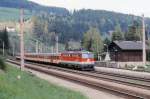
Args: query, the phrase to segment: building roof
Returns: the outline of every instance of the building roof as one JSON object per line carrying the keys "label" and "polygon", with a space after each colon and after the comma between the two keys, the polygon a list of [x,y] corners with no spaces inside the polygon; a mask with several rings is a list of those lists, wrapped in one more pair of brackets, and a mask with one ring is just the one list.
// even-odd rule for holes
{"label": "building roof", "polygon": [[[143,47],[142,44],[143,46],[142,42],[143,41],[113,41],[113,43],[114,43],[123,50],[142,50]],[[146,49],[149,50],[150,50],[150,46],[149,48],[147,44],[146,45]]]}

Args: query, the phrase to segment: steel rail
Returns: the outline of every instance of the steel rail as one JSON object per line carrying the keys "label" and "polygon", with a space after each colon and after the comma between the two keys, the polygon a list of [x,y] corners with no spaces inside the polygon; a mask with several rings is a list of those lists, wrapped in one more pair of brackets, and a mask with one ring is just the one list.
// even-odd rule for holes
{"label": "steel rail", "polygon": [[[26,64],[26,67],[32,69],[43,72],[48,74],[52,74],[53,75],[58,76],[58,75],[64,78],[76,81],[82,83],[86,84],[100,88],[104,88],[105,89],[114,91],[120,93],[130,96],[134,97],[141,98],[149,99],[150,97],[150,91],[145,89],[133,87],[134,86],[129,86],[116,83],[112,82],[110,82],[98,79],[87,76],[89,75],[85,75],[81,74],[80,76],[83,76],[83,77],[77,78],[79,77],[69,76],[69,77],[66,75],[56,72],[49,71],[51,70],[46,68],[45,68],[29,64]],[[90,79],[94,79],[92,80],[84,79],[87,77]],[[18,65],[21,63],[17,63]],[[12,62],[15,63],[17,62]],[[11,62],[10,60],[9,62]],[[94,81],[95,79],[96,81]],[[96,80],[100,80],[98,81]]]}

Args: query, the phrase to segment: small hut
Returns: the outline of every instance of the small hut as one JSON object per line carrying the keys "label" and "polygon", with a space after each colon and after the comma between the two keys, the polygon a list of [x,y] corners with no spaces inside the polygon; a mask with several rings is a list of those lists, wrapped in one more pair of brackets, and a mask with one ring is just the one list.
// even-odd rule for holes
{"label": "small hut", "polygon": [[[142,45],[142,41],[113,41],[109,46],[109,50],[110,54],[109,52],[111,60],[111,61],[122,62],[142,62],[142,47],[143,49]],[[147,43],[146,45],[146,52],[150,51],[150,47],[148,47]]]}

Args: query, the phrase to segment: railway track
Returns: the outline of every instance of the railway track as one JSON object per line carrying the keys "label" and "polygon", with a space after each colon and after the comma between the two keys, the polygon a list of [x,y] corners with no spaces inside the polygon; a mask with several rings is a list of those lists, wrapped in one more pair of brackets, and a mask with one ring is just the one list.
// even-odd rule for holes
{"label": "railway track", "polygon": [[103,76],[104,78],[113,79],[115,81],[122,83],[127,83],[127,85],[131,85],[137,87],[146,89],[150,90],[150,79],[146,79],[140,78],[137,77],[137,78],[131,76],[127,76],[118,74],[114,74],[102,72],[96,72],[96,74],[100,75],[98,76]]}
{"label": "railway track", "polygon": [[[116,74],[113,74],[101,72],[95,71],[90,72],[80,71],[74,70],[63,68],[57,67],[46,65],[44,65],[42,64],[43,67],[50,69],[50,68],[53,69],[59,70],[67,72],[74,73],[81,75],[81,74],[86,76],[90,76],[90,77],[103,80],[108,81],[112,81],[118,83],[132,86],[136,87],[150,90],[150,79],[145,79],[136,77],[136,78],[134,77],[117,74],[119,75]],[[41,66],[41,64],[29,62],[26,62],[32,64],[33,64],[37,66]]]}
{"label": "railway track", "polygon": [[[130,77],[124,77],[124,79],[121,75],[120,79],[118,76],[114,75],[107,75],[102,73],[102,74],[98,72],[86,72],[73,70],[62,68],[51,66],[41,64],[33,63],[32,64],[28,62],[28,64],[26,64],[26,67],[32,69],[36,70],[49,74],[65,78],[66,79],[72,80],[91,86],[97,88],[102,88],[113,91],[119,93],[120,93],[133,98],[150,99],[150,81],[148,79],[146,80],[138,78],[134,79],[128,78]],[[56,72],[59,71],[64,72],[69,74],[67,75],[66,75]],[[14,63],[19,65],[21,63],[19,63],[9,60],[9,62]],[[75,75],[79,75],[83,77],[72,76]],[[55,70],[55,72],[49,71],[52,70],[50,69]],[[74,75],[69,75],[72,74]]]}

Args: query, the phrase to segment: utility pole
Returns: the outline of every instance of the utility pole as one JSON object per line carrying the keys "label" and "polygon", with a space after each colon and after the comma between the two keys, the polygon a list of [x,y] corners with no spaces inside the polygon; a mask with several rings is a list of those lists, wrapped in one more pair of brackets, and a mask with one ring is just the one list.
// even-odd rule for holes
{"label": "utility pole", "polygon": [[21,9],[20,12],[20,48],[21,52],[20,50],[21,62],[21,66],[20,68],[23,72],[24,68],[24,32],[23,34],[24,30],[22,29],[24,29],[23,16],[23,9]]}
{"label": "utility pole", "polygon": [[143,65],[145,68],[146,64],[146,50],[145,37],[145,19],[143,14],[142,16],[142,23],[143,23],[142,27],[143,39]]}
{"label": "utility pole", "polygon": [[56,37],[56,52],[58,55],[58,34]]}
{"label": "utility pole", "polygon": [[52,45],[51,49],[51,53],[54,53],[54,47]]}
{"label": "utility pole", "polygon": [[15,44],[11,45],[13,46],[13,56],[15,56]]}
{"label": "utility pole", "polygon": [[3,40],[2,44],[3,42],[3,57],[5,54],[5,44]]}
{"label": "utility pole", "polygon": [[39,53],[39,44],[37,39],[36,42],[36,53]]}
{"label": "utility pole", "polygon": [[39,53],[42,53],[42,45],[43,44],[39,43]]}

